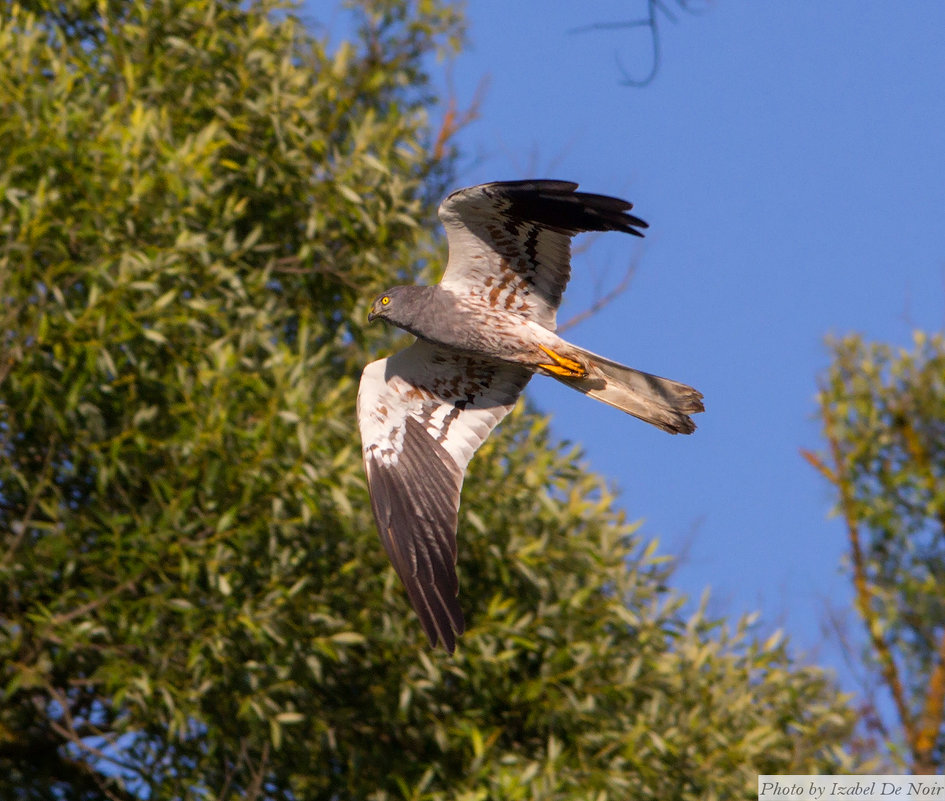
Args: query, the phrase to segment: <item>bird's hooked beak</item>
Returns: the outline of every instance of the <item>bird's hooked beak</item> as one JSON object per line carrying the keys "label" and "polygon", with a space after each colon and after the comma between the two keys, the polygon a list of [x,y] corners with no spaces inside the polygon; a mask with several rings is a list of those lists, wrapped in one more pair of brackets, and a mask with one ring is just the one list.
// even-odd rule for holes
{"label": "bird's hooked beak", "polygon": [[382,316],[383,307],[385,307],[390,301],[389,296],[385,295],[384,296],[373,299],[368,315],[368,322],[371,322],[378,317]]}

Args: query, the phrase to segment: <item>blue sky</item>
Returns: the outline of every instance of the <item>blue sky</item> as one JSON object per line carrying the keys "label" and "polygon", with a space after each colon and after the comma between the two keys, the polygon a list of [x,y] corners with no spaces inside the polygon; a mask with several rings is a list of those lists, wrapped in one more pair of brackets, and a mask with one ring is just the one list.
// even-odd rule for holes
{"label": "blue sky", "polygon": [[631,20],[643,14],[643,0],[592,3],[478,0],[468,4],[469,45],[458,59],[435,66],[438,85],[451,87],[461,107],[471,103],[482,80],[489,80],[477,117],[457,138],[463,153],[456,185],[530,177],[568,178],[587,190],[627,197],[652,227],[644,243],[614,234],[599,237],[576,258],[562,321],[589,306],[597,285],[617,282],[632,258],[640,262],[630,289],[594,318],[567,332],[572,341],[630,365],[693,384],[705,394],[707,408],[693,437],[671,437],[543,378],[531,382],[530,395],[553,419],[557,436],[583,444],[590,465],[621,489],[621,503],[670,554],[686,553],[675,584],[695,598],[711,586],[713,611],[730,615],[761,609],[768,626],[781,626],[813,660],[836,667],[849,687],[838,650],[821,633],[828,605],[849,613],[850,584],[839,568],[846,538],[840,520],[829,518],[831,492],[798,453],[821,445],[815,413],[816,378],[828,364],[824,336],[859,331],[869,338],[909,346],[912,329],[941,330],[945,321],[945,3],[929,0],[898,4],[857,0],[705,3],[705,13],[661,20],[662,64],[654,81],[643,89],[620,86],[620,65],[641,76],[649,69],[652,43],[646,30],[571,31],[587,23]]}

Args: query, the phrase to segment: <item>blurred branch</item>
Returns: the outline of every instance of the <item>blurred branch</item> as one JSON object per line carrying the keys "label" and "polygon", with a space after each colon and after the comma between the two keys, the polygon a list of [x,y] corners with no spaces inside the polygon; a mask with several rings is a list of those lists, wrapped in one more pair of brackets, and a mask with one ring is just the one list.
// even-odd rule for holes
{"label": "blurred branch", "polygon": [[[915,724],[906,702],[902,682],[889,644],[884,637],[878,614],[872,604],[872,592],[867,575],[851,482],[846,470],[840,442],[836,432],[836,422],[828,401],[824,400],[821,405],[825,436],[828,442],[833,466],[829,467],[813,452],[802,450],[802,456],[838,490],[841,510],[847,529],[850,544],[856,605],[865,625],[885,683],[891,694],[908,742],[912,745],[915,741]],[[822,389],[821,395],[826,398],[826,392]]]}
{"label": "blurred branch", "polygon": [[[932,458],[927,447],[923,444],[922,439],[910,421],[909,408],[900,409],[898,420],[908,453],[918,467],[927,491],[934,497],[937,490],[937,478],[932,463]],[[935,517],[945,537],[945,507],[937,511]]]}
{"label": "blurred branch", "polygon": [[[62,712],[64,725],[48,717],[48,722],[53,731],[73,744],[80,751],[98,760],[112,764],[126,771],[137,773],[137,767],[121,760],[92,745],[78,733],[72,716],[69,698],[55,687],[47,686],[50,696],[54,699]],[[72,761],[73,765],[84,773],[110,801],[131,801],[136,797],[118,785],[115,778],[104,775],[92,765],[82,761]]]}
{"label": "blurred branch", "polygon": [[106,604],[116,596],[135,586],[140,577],[136,575],[92,600],[71,610],[67,613],[57,614],[51,618],[52,625],[60,625],[82,616]]}
{"label": "blurred branch", "polygon": [[244,767],[250,772],[250,782],[242,796],[242,801],[254,801],[261,796],[266,772],[269,766],[270,756],[270,746],[268,742],[264,743],[258,764],[254,766],[250,753],[249,742],[244,736],[240,741],[240,747],[238,756],[232,764],[226,762],[225,757],[221,756],[224,760],[223,772],[225,779],[224,783],[217,797],[221,801],[231,798],[234,792],[233,787],[236,776],[240,768]]}
{"label": "blurred branch", "polygon": [[[891,743],[893,735],[884,718],[879,696],[883,685],[881,679],[877,679],[875,672],[866,669],[860,656],[861,650],[856,646],[850,633],[846,614],[849,610],[844,606],[842,611],[827,603],[826,615],[822,624],[822,632],[834,646],[839,646],[841,656],[859,688],[862,699],[856,706],[860,735],[853,738],[852,748],[865,762],[880,753],[880,743]],[[885,762],[895,754],[887,753],[882,764],[870,772],[891,773],[901,772],[902,764],[898,763],[893,766]],[[810,463],[809,451],[802,454]]]}
{"label": "blurred branch", "polygon": [[920,718],[914,747],[915,759],[914,769],[919,773],[935,774],[939,771],[934,758],[935,746],[945,721],[945,632],[939,642],[937,662],[930,679],[928,692]]}
{"label": "blurred branch", "polygon": [[447,108],[435,140],[433,151],[433,159],[438,163],[445,158],[448,144],[460,130],[479,117],[479,112],[489,82],[487,76],[480,80],[472,100],[465,109],[459,110],[455,92],[452,86],[452,81],[448,80],[448,93]]}
{"label": "blurred branch", "polygon": [[252,781],[247,789],[247,793],[245,797],[247,801],[253,801],[261,796],[265,774],[268,767],[269,759],[270,743],[264,743],[258,766],[252,773]]}
{"label": "blurred branch", "polygon": [[14,537],[0,560],[0,565],[5,565],[11,562],[30,527],[30,523],[39,501],[49,482],[52,472],[52,461],[59,439],[54,435],[49,441],[40,472],[39,480],[33,488],[25,510],[20,520],[15,521],[19,528],[12,527],[14,531]]}
{"label": "blurred branch", "polygon": [[[934,774],[937,770],[934,755],[935,746],[945,721],[945,632],[938,643],[935,665],[930,676],[928,691],[920,715],[913,745],[914,761],[913,769],[920,773]],[[898,418],[907,450],[918,467],[928,492],[934,497],[937,490],[937,480],[930,453],[910,420],[910,416],[904,411]],[[945,508],[937,510],[936,519],[945,538]]]}
{"label": "blurred branch", "polygon": [[[644,28],[649,28],[651,37],[653,53],[650,71],[642,78],[634,78],[621,62],[618,55],[615,55],[618,68],[623,76],[622,85],[633,87],[643,87],[652,82],[658,71],[661,63],[660,14],[674,24],[678,19],[663,0],[647,0],[646,15],[637,19],[622,21],[593,23],[570,30],[571,33],[581,33],[606,30]],[[698,14],[703,10],[690,0],[674,0],[675,6],[689,14]]]}
{"label": "blurred branch", "polygon": [[573,316],[558,326],[557,331],[561,333],[572,328],[598,313],[625,292],[629,286],[636,272],[639,262],[639,255],[631,261],[619,283],[604,294],[597,297],[587,309]]}

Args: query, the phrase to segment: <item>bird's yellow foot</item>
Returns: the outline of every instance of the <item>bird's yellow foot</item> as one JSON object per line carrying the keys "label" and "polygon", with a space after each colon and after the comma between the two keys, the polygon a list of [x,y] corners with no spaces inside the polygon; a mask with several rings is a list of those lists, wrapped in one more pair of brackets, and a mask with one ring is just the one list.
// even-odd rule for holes
{"label": "bird's yellow foot", "polygon": [[585,378],[588,374],[583,365],[579,362],[556,353],[550,349],[539,344],[539,348],[552,359],[553,364],[538,364],[539,367],[549,372],[562,377],[573,378]]}

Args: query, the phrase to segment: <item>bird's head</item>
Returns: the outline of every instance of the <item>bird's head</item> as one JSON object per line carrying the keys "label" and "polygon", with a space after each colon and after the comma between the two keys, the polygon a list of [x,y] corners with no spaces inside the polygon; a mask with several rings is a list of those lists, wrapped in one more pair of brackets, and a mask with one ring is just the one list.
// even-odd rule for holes
{"label": "bird's head", "polygon": [[395,324],[399,323],[399,315],[407,311],[406,307],[409,291],[416,287],[394,287],[379,294],[373,301],[368,316],[369,322],[377,318],[387,319]]}

